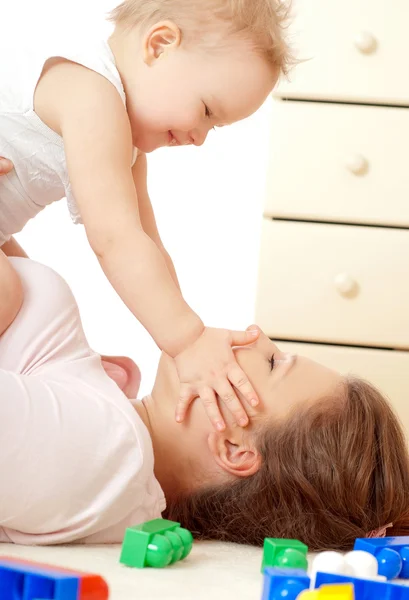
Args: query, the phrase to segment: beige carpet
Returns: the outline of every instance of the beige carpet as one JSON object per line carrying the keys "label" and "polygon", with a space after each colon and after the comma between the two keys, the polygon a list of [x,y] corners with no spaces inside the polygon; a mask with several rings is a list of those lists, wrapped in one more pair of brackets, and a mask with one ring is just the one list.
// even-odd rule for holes
{"label": "beige carpet", "polygon": [[[164,569],[132,569],[119,565],[120,545],[102,546],[74,546],[34,547],[18,546],[10,544],[0,544],[0,555],[14,556],[99,574],[105,578],[110,587],[110,600],[261,600],[262,586],[261,566],[262,550],[257,548],[216,542],[196,542],[190,555],[186,560]],[[398,580],[400,584],[409,585],[409,581]],[[314,555],[309,555],[310,564]]]}
{"label": "beige carpet", "polygon": [[110,600],[168,600],[261,600],[262,578],[260,571],[263,550],[257,548],[214,542],[195,543],[189,557],[184,561],[162,570],[147,569],[141,570],[128,568],[119,564],[120,546],[77,546],[31,547],[0,544],[0,555],[15,556],[95,573],[102,575],[110,585]]}

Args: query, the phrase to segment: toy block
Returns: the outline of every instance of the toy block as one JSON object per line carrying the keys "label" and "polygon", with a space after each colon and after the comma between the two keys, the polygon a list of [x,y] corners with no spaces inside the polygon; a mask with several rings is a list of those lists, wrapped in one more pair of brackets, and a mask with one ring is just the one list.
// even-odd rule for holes
{"label": "toy block", "polygon": [[370,553],[377,559],[378,565],[378,571],[380,575],[384,575],[388,579],[393,579],[398,577],[408,579],[409,577],[409,536],[403,536],[399,537],[369,538],[359,538],[355,540],[354,550],[362,550]]}
{"label": "toy block", "polygon": [[282,568],[301,569],[307,572],[308,564],[307,557],[308,547],[300,541],[287,539],[265,538],[264,543],[263,558],[261,572],[264,573],[265,567],[275,567]]}
{"label": "toy block", "polygon": [[318,590],[310,590],[302,592],[298,597],[297,600],[354,600],[354,589],[353,584],[335,584],[333,585],[325,585],[321,586]]}
{"label": "toy block", "polygon": [[318,572],[316,576],[315,585],[315,590],[324,584],[331,584],[352,583],[354,587],[355,600],[409,600],[409,587],[385,581],[381,581],[362,579],[346,575],[333,574]]}
{"label": "toy block", "polygon": [[278,600],[284,598],[287,600],[296,600],[301,592],[309,588],[310,584],[310,580],[305,571],[301,569],[277,568],[266,567],[264,571],[264,582],[262,600]]}
{"label": "toy block", "polygon": [[386,579],[378,576],[378,564],[376,558],[370,553],[363,551],[355,550],[344,555],[339,552],[331,551],[327,551],[317,554],[312,563],[311,576],[312,583],[314,582],[316,573],[321,572],[345,575],[349,575],[360,578],[373,579]]}
{"label": "toy block", "polygon": [[[14,557],[0,556],[0,600],[31,600],[36,598],[58,600],[108,600],[109,594],[109,589],[105,580],[100,576],[62,567],[30,561]],[[25,591],[19,595],[17,588]],[[47,589],[54,589],[49,596]],[[5,594],[6,587],[8,595]],[[14,585],[16,589],[12,590]]]}
{"label": "toy block", "polygon": [[140,568],[149,567],[162,568],[168,565],[184,559],[188,556],[192,548],[193,542],[193,536],[187,529],[181,528],[179,523],[162,519],[156,519],[127,529],[124,537],[120,559],[120,562],[126,566]]}
{"label": "toy block", "polygon": [[26,565],[19,565],[5,564],[0,566],[0,598],[3,600],[32,600],[38,598],[42,600],[77,600],[78,596],[79,578],[69,574],[45,572],[41,572],[41,570],[32,570]]}

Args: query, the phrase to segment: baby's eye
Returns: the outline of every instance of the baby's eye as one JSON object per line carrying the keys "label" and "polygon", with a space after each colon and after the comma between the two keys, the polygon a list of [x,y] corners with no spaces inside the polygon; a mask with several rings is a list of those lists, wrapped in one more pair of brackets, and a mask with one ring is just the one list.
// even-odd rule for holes
{"label": "baby's eye", "polygon": [[275,364],[275,354],[273,354],[269,360],[270,368],[271,366],[271,371],[273,371]]}
{"label": "baby's eye", "polygon": [[209,118],[213,115],[212,114],[208,106],[205,103],[205,114],[207,118]]}

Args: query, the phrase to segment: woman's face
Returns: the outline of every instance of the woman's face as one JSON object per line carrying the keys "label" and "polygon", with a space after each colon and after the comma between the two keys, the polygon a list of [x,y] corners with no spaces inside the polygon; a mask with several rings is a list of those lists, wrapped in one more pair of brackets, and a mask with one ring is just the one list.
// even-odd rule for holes
{"label": "woman's face", "polygon": [[[191,468],[193,478],[198,471],[211,473],[211,483],[224,480],[227,473],[234,476],[249,476],[258,469],[255,425],[266,425],[274,419],[284,418],[289,411],[306,402],[312,403],[332,394],[342,382],[342,375],[303,356],[291,356],[283,352],[261,331],[259,338],[252,345],[234,348],[237,361],[247,375],[259,396],[260,404],[255,408],[245,406],[251,421],[246,428],[239,427],[230,413],[222,403],[221,410],[227,426],[224,432],[215,432],[199,399],[194,401],[185,421],[181,424],[175,423],[174,414],[179,390],[177,374],[172,360],[166,356],[162,357],[151,401],[152,405],[148,409],[154,429],[154,443],[163,447],[163,457],[169,471],[170,454],[176,456],[180,471],[185,461],[188,479]],[[215,463],[220,468],[215,470]],[[236,464],[241,468],[236,471]]]}
{"label": "woman's face", "polygon": [[[233,348],[237,362],[245,372],[260,398],[260,405],[255,408],[248,406],[242,398],[247,411],[252,418],[268,421],[272,417],[285,416],[286,412],[299,403],[317,400],[330,393],[342,380],[342,376],[338,373],[305,357],[290,355],[284,352],[260,330],[260,337],[251,345]],[[201,402],[197,399],[193,403],[188,419],[185,424],[194,429],[204,428],[208,429],[212,427],[204,412]],[[172,382],[171,388],[177,387],[177,377],[173,361],[163,354],[158,373],[158,379],[157,383],[161,383],[162,377]],[[234,418],[221,403],[222,413],[230,426],[234,425]],[[174,410],[174,395],[168,394],[166,400]],[[252,428],[250,424],[244,431]],[[252,324],[251,328],[257,327]]]}
{"label": "woman's face", "polygon": [[249,346],[236,348],[234,351],[237,361],[245,372],[259,395],[261,405],[255,409],[253,413],[257,420],[261,419],[267,421],[273,417],[284,417],[289,410],[299,404],[307,402],[313,402],[331,393],[342,380],[342,376],[336,372],[303,356],[295,355],[290,355],[281,351],[279,347],[261,331],[258,340]]}

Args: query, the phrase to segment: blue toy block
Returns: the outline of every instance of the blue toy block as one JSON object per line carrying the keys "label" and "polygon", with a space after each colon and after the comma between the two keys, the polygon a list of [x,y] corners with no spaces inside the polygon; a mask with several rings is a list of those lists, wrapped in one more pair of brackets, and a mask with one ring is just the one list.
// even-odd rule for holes
{"label": "blue toy block", "polygon": [[362,550],[374,555],[378,562],[378,574],[385,576],[389,579],[399,578],[409,579],[409,536],[403,536],[401,537],[367,538],[359,538],[355,541],[354,550]]}
{"label": "blue toy block", "polygon": [[389,582],[364,579],[341,575],[318,572],[316,576],[315,584],[315,588],[319,588],[323,584],[353,583],[355,595],[355,600],[409,600],[409,587]]}
{"label": "blue toy block", "polygon": [[264,583],[262,600],[278,600],[282,599],[289,600],[295,600],[301,592],[309,588],[310,584],[310,579],[302,569],[276,568],[266,567],[264,571]]}
{"label": "blue toy block", "polygon": [[0,564],[0,596],[1,600],[78,600],[79,578],[70,574],[58,573],[35,567],[16,563],[14,564]]}

